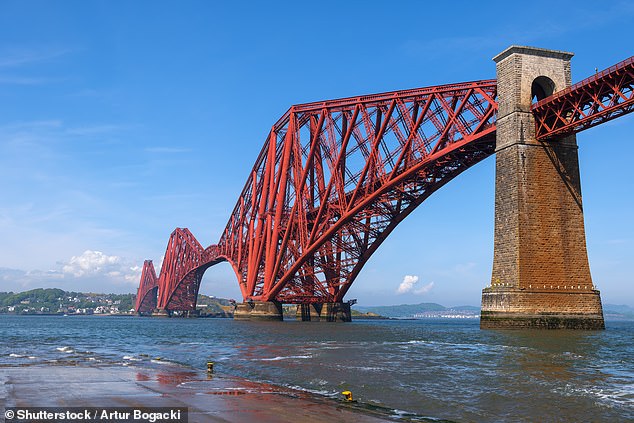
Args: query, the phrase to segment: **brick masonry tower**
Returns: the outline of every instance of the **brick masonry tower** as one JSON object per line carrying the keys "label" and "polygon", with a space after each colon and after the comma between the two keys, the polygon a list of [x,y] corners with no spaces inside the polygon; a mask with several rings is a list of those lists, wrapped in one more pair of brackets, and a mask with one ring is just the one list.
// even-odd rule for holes
{"label": "brick masonry tower", "polygon": [[576,137],[572,136],[558,138],[543,142],[535,140],[535,123],[530,107],[533,102],[571,85],[570,60],[573,54],[564,52],[526,47],[512,46],[495,57],[497,73],[499,110],[497,119],[495,225],[494,255],[491,285],[483,290],[481,320],[481,328],[539,328],[604,329],[604,321],[599,291],[594,288],[590,272],[586,247]]}

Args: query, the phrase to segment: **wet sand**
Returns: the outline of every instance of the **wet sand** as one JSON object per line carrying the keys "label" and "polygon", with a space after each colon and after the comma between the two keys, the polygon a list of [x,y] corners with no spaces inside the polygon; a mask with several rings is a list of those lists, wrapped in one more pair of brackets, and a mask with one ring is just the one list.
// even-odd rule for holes
{"label": "wet sand", "polygon": [[370,423],[392,421],[382,416],[374,416],[371,411],[357,408],[353,405],[326,398],[321,399],[308,393],[216,375],[208,376],[203,372],[193,370],[126,367],[38,366],[0,368],[0,407],[20,406],[43,407],[188,407],[189,422],[312,422],[365,422]]}

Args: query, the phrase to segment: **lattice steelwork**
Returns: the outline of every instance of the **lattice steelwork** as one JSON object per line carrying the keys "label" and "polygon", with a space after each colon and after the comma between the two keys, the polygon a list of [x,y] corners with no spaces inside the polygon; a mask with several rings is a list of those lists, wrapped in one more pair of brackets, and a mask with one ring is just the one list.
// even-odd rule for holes
{"label": "lattice steelwork", "polygon": [[464,170],[493,153],[496,109],[496,81],[488,80],[403,91],[293,106],[272,128],[218,245],[219,250],[232,264],[238,276],[244,299],[268,301],[275,299],[285,303],[328,302],[341,301],[365,262],[397,224],[434,191]]}
{"label": "lattice steelwork", "polygon": [[[236,273],[244,300],[279,301],[285,303],[340,302],[366,261],[395,227],[430,195],[461,172],[492,154],[495,148],[496,80],[486,80],[379,94],[293,106],[272,128],[258,157],[218,244],[204,249],[187,229],[176,229],[170,237],[159,279],[158,308],[169,310],[194,310],[199,286],[205,269],[221,261],[229,261]],[[631,58],[538,103],[533,107],[538,139],[575,133],[634,110],[632,95],[633,62]]]}
{"label": "lattice steelwork", "polygon": [[135,306],[135,311],[139,314],[147,314],[152,312],[157,306],[158,280],[152,260],[145,260],[142,271],[140,284],[137,292]]}
{"label": "lattice steelwork", "polygon": [[206,269],[225,259],[218,257],[215,246],[210,246],[205,250],[187,228],[177,228],[170,236],[163,261],[158,283],[159,287],[158,302],[158,308],[173,311],[190,311],[195,310],[197,297],[201,279]]}
{"label": "lattice steelwork", "polygon": [[536,138],[540,140],[579,132],[607,121],[634,111],[634,56],[602,71],[570,87],[540,101],[531,107],[536,120]]}

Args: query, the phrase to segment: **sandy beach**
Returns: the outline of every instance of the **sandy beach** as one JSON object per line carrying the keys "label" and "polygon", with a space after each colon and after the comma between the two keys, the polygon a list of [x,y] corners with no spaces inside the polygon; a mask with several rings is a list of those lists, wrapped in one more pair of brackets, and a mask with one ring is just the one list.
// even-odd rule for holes
{"label": "sandy beach", "polygon": [[354,404],[340,403],[327,398],[320,399],[307,393],[218,375],[207,376],[204,372],[184,369],[139,368],[131,366],[120,367],[55,366],[4,367],[0,369],[0,405],[7,407],[188,407],[189,422],[330,422],[365,422],[369,423],[391,421],[382,416],[373,416],[370,410],[357,409]]}

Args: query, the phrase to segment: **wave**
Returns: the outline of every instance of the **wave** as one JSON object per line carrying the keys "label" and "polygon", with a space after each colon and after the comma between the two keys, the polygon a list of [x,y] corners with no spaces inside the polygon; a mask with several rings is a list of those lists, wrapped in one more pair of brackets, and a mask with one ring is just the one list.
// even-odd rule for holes
{"label": "wave", "polygon": [[383,345],[391,345],[404,346],[406,347],[414,345],[424,345],[459,348],[474,351],[487,350],[498,351],[502,350],[521,351],[535,351],[535,349],[530,347],[515,345],[494,344],[490,344],[475,342],[462,343],[426,340],[409,340],[411,341],[397,342],[384,342]]}
{"label": "wave", "polygon": [[271,358],[265,358],[257,359],[260,361],[277,361],[291,359],[305,359],[312,358],[312,355],[296,355],[294,356],[279,356]]}
{"label": "wave", "polygon": [[33,360],[37,359],[37,357],[32,355],[30,356],[13,353],[11,353],[7,356],[13,358],[19,358]]}
{"label": "wave", "polygon": [[631,407],[634,403],[634,384],[628,384],[618,387],[609,387],[603,388],[595,386],[596,387],[580,387],[568,384],[562,389],[554,389],[554,392],[558,392],[566,396],[570,396],[574,397],[580,394],[595,398],[599,403],[603,403],[608,406],[622,406]]}
{"label": "wave", "polygon": [[67,346],[63,346],[65,347],[57,347],[56,350],[61,352],[68,353],[73,353],[74,351],[73,349]]}
{"label": "wave", "polygon": [[182,366],[181,364],[167,360],[159,358],[155,359],[151,359],[150,362],[152,363],[164,365],[178,366]]}
{"label": "wave", "polygon": [[346,370],[369,371],[367,372],[374,371],[383,372],[385,371],[385,367],[372,366],[359,366],[341,365],[337,365],[334,367]]}
{"label": "wave", "polygon": [[282,384],[283,387],[296,391],[304,392],[321,396],[332,398],[339,398],[340,394],[338,390],[313,389],[300,386],[291,384]]}

